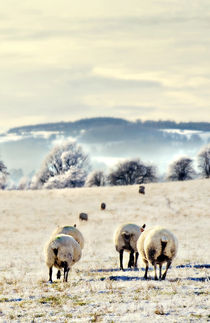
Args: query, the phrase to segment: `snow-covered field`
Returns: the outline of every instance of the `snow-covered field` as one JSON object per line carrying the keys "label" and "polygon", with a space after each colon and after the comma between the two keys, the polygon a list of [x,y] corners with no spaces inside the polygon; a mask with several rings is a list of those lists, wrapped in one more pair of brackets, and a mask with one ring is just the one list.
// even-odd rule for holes
{"label": "snow-covered field", "polygon": [[[71,189],[47,191],[0,191],[0,214],[1,218],[0,235],[1,239],[0,248],[0,322],[130,322],[205,322],[210,321],[209,279],[210,249],[210,180],[195,180],[186,182],[146,184],[146,195],[139,195],[137,186]],[[113,234],[118,224],[132,222],[141,225],[145,223],[148,228],[157,224],[163,225],[172,230],[179,240],[179,248],[177,257],[169,270],[165,281],[154,281],[152,267],[149,273],[150,278],[147,282],[143,278],[143,265],[139,260],[139,271],[127,270],[123,272],[119,270],[119,259],[113,243]],[[53,284],[48,283],[48,269],[45,264],[43,252],[43,248],[51,233],[57,225],[64,224],[73,225],[75,222],[85,237],[85,246],[81,260],[72,268],[68,283],[64,283],[55,279]],[[86,222],[79,222],[78,216],[80,212],[87,212],[90,219]],[[105,202],[108,208],[102,212],[100,206],[101,202]],[[124,256],[126,265],[128,254]]]}

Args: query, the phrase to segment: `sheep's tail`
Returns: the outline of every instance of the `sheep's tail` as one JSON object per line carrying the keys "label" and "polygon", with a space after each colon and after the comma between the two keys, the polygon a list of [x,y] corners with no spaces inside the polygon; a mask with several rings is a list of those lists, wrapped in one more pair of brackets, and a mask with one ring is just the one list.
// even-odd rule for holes
{"label": "sheep's tail", "polygon": [[161,239],[162,252],[160,253],[163,253],[164,249],[165,249],[168,242],[168,238],[166,236],[162,236]]}

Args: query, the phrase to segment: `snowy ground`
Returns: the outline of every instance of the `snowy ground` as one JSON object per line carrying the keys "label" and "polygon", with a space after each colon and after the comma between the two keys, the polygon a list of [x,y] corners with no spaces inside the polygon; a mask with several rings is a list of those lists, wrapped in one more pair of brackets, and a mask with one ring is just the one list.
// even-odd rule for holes
{"label": "snowy ground", "polygon": [[[0,211],[1,221],[0,234],[1,238],[0,251],[1,258],[0,267],[0,322],[135,322],[205,322],[210,321],[210,306],[209,291],[210,261],[209,256],[210,236],[209,232],[210,216],[210,180],[197,180],[189,182],[146,184],[146,195],[139,195],[137,186],[71,189],[48,191],[6,191],[0,192]],[[177,257],[169,270],[166,281],[154,281],[152,267],[149,273],[150,277],[148,281],[143,280],[143,265],[139,261],[139,270],[120,272],[118,254],[115,250],[113,242],[113,234],[118,224],[132,222],[141,225],[146,223],[148,228],[157,224],[163,225],[172,230],[179,240],[179,249]],[[85,246],[81,260],[72,268],[68,284],[56,280],[52,285],[48,283],[48,270],[44,261],[43,248],[51,233],[57,225],[64,224],[73,225],[75,222],[85,237]],[[80,223],[77,217],[81,211],[89,214],[89,221]],[[105,211],[100,210],[101,201],[108,205]]]}

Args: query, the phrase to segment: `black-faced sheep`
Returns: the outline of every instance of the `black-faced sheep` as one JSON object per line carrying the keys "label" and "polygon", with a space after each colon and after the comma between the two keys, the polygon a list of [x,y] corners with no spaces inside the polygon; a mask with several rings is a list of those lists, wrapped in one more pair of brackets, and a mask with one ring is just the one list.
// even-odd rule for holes
{"label": "black-faced sheep", "polygon": [[60,270],[64,268],[64,281],[67,282],[68,280],[68,274],[70,269],[76,262],[80,260],[82,254],[80,246],[76,240],[72,237],[68,235],[60,234],[62,235],[58,235],[50,240],[47,244],[45,248],[45,253],[46,265],[48,266],[49,270],[49,281],[52,282],[52,278],[53,266]]}
{"label": "black-faced sheep", "polygon": [[[137,243],[137,248],[146,266],[144,278],[147,279],[147,275],[149,263],[150,263],[154,266],[155,274],[155,280],[157,280],[156,266],[159,265],[159,279],[164,280],[166,277],[167,272],[173,260],[177,253],[178,247],[178,242],[175,236],[168,230],[162,227],[157,226],[147,230],[143,232],[139,239]],[[166,269],[162,276],[162,264],[166,262]]]}
{"label": "black-faced sheep", "polygon": [[[130,255],[128,264],[128,268],[134,267],[136,268],[137,267],[138,255],[139,255],[136,244],[139,237],[142,231],[143,233],[145,226],[145,224],[141,227],[135,224],[134,224],[128,223],[130,224],[125,224],[120,226],[116,231],[114,237],[114,241],[116,250],[119,252],[120,260],[120,269],[124,271],[123,264],[123,254],[124,250],[130,252]],[[134,257],[134,253],[135,255],[135,260]]]}

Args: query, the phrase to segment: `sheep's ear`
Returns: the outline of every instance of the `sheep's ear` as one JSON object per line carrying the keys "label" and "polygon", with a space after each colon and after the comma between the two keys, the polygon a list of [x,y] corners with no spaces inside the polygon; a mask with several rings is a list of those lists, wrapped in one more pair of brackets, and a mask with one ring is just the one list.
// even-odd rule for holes
{"label": "sheep's ear", "polygon": [[58,249],[54,248],[56,249],[53,249],[53,251],[56,257],[58,253]]}
{"label": "sheep's ear", "polygon": [[146,224],[144,224],[141,228],[141,232],[143,232],[146,226]]}
{"label": "sheep's ear", "polygon": [[74,224],[74,227],[76,227],[76,224]]}

